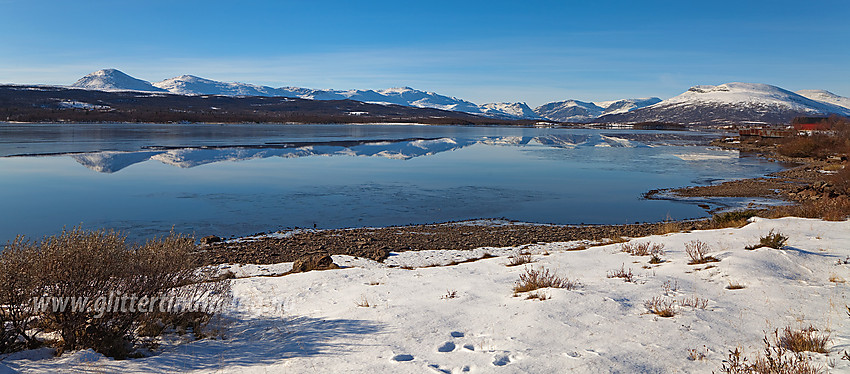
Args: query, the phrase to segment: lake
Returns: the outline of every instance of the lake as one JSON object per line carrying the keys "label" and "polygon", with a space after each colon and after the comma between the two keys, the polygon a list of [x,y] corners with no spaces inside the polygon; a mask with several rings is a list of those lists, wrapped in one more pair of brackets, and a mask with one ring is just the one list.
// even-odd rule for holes
{"label": "lake", "polygon": [[718,134],[685,131],[398,125],[307,125],[127,124],[28,124],[0,123],[0,240],[5,243],[21,233],[35,238],[80,224],[86,228],[115,228],[136,240],[166,233],[170,230],[197,235],[239,236],[296,227],[325,228],[388,226],[486,218],[499,218],[540,223],[567,224],[609,224],[707,217],[706,203],[710,209],[747,204],[744,199],[646,200],[641,195],[651,189],[715,183],[724,180],[753,177],[780,170],[781,166],[758,158],[707,146],[707,141]]}

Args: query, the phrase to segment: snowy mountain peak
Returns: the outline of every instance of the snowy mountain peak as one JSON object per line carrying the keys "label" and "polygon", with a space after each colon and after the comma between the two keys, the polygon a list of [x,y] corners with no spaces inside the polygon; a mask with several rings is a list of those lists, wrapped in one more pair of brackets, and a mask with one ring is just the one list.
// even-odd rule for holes
{"label": "snowy mountain peak", "polygon": [[652,97],[648,98],[626,99],[617,100],[592,102],[587,102],[576,100],[570,100],[548,103],[534,109],[534,112],[540,116],[551,120],[569,122],[590,122],[603,115],[609,114],[626,113],[634,110],[661,102],[659,98]]}
{"label": "snowy mountain peak", "polygon": [[491,115],[496,116],[500,114],[506,114],[514,118],[543,119],[524,102],[510,103],[506,102],[502,102],[498,103],[489,103],[481,105],[483,112],[487,115]]}
{"label": "snowy mountain peak", "polygon": [[96,90],[113,91],[137,91],[160,92],[167,92],[167,91],[154,86],[149,82],[132,77],[116,69],[109,68],[96,71],[83,77],[70,86],[72,87]]}
{"label": "snowy mountain peak", "polygon": [[703,103],[708,103],[741,106],[761,107],[767,110],[789,110],[803,113],[820,114],[836,113],[841,114],[850,114],[850,110],[836,105],[811,99],[781,88],[766,84],[733,82],[714,86],[705,85],[691,87],[687,92],[664,101],[656,105]]}

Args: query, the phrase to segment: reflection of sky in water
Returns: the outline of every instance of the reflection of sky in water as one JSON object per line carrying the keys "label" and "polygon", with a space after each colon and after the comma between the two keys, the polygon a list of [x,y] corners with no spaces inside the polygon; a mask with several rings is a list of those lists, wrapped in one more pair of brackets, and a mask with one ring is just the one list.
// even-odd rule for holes
{"label": "reflection of sky in water", "polygon": [[[345,127],[302,126],[292,137],[260,131],[260,135],[225,142],[220,139],[162,139],[122,133],[112,145],[106,138],[93,142],[43,136],[33,145],[7,138],[0,145],[0,154],[41,153],[55,145],[53,152],[75,152],[97,150],[122,151],[116,155],[83,154],[89,165],[70,156],[0,158],[0,211],[0,241],[11,240],[16,233],[38,236],[55,232],[63,226],[111,227],[123,230],[132,238],[148,237],[171,229],[200,235],[242,235],[288,227],[320,227],[379,226],[502,217],[523,221],[557,223],[622,223],[703,216],[704,210],[691,203],[641,200],[640,195],[650,189],[680,186],[720,179],[748,177],[779,169],[777,165],[700,146],[665,146],[665,142],[631,141],[632,147],[598,146],[602,135],[613,131],[452,127],[358,126],[359,135],[351,135]],[[195,150],[176,168],[174,154],[188,151],[180,150],[164,155],[141,147],[190,143],[189,145],[263,144],[267,142],[421,138],[436,139],[459,133],[464,136],[452,138],[461,146],[451,147],[436,142],[418,156],[406,159],[380,152],[417,149],[409,144],[389,142],[351,147],[310,145],[311,153],[282,157],[274,155],[238,161],[207,162],[237,152],[230,148]],[[95,172],[107,162],[116,162],[111,172]],[[566,144],[563,139],[592,139],[584,144]],[[620,132],[621,136],[657,134],[653,132]],[[554,133],[562,140],[558,145],[545,140]],[[292,153],[292,149],[270,148],[274,152]],[[309,136],[309,128],[317,128],[318,136]],[[507,136],[526,140],[503,141]],[[256,152],[248,147],[239,152]]]}

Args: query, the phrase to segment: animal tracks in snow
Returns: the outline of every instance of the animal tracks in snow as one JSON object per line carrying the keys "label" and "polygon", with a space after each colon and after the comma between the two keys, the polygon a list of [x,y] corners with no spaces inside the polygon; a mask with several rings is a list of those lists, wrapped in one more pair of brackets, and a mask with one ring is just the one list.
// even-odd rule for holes
{"label": "animal tracks in snow", "polygon": [[[424,360],[424,366],[432,372],[439,373],[461,373],[470,372],[480,365],[484,365],[492,367],[501,367],[509,365],[518,357],[509,351],[498,351],[491,348],[486,350],[483,346],[476,349],[476,344],[468,340],[466,333],[459,331],[451,331],[448,335],[453,339],[445,341],[436,347],[436,352],[442,357],[457,357],[453,355],[462,355],[458,357],[478,358],[470,361],[479,363],[477,365],[470,363],[466,365],[454,367],[449,367],[439,364],[427,359]],[[422,362],[410,354],[397,354],[390,360],[401,363],[415,361]],[[474,354],[479,352],[487,356],[478,356]],[[474,356],[462,356],[471,354]]]}

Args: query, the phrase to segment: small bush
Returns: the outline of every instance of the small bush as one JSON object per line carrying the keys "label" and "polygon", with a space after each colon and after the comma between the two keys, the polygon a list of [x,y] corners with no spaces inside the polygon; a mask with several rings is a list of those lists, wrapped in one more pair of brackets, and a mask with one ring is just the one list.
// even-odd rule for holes
{"label": "small bush", "polygon": [[778,232],[774,232],[774,230],[770,230],[770,232],[765,236],[760,238],[760,245],[763,247],[767,247],[775,249],[779,249],[783,247],[786,243],[789,238],[785,236]]}
{"label": "small bush", "polygon": [[628,253],[634,256],[660,256],[664,254],[663,247],[664,249],[664,245],[659,243],[645,242],[641,242],[639,243],[625,243],[621,244],[621,251]]}
{"label": "small bush", "polygon": [[505,265],[510,267],[522,265],[531,263],[535,261],[530,254],[516,254],[518,255],[513,255],[509,257],[509,262]]}
{"label": "small bush", "polygon": [[828,353],[827,345],[829,338],[829,333],[819,333],[817,329],[812,326],[799,330],[794,330],[789,327],[785,327],[779,335],[779,344],[784,348],[794,352],[803,352],[805,351],[819,353]]}
{"label": "small bush", "polygon": [[811,356],[790,350],[782,344],[778,330],[774,330],[772,338],[766,334],[763,340],[765,346],[763,355],[757,355],[750,363],[748,358],[744,356],[743,352],[739,347],[729,351],[729,356],[722,362],[721,373],[734,374],[820,374],[824,370],[814,364]]}
{"label": "small bush", "polygon": [[663,297],[654,297],[645,303],[645,307],[652,313],[661,317],[669,318],[675,316],[677,312],[675,306],[677,300],[669,298]]}
{"label": "small bush", "polygon": [[[37,331],[56,332],[60,336],[59,351],[91,348],[107,356],[121,358],[131,355],[138,340],[137,330],[155,317],[166,326],[193,313],[213,315],[230,296],[228,281],[213,282],[213,269],[200,271],[195,268],[193,252],[196,248],[193,238],[175,234],[151,240],[143,245],[127,245],[123,236],[110,230],[91,231],[75,228],[36,242],[30,242],[20,238],[5,246],[0,256],[0,304],[8,306],[0,314],[11,321],[12,334],[30,344],[35,341],[29,327],[38,327]],[[107,304],[107,300],[121,299],[120,307],[114,304]],[[7,329],[3,335],[9,337]]]}
{"label": "small bush", "polygon": [[532,267],[526,267],[525,272],[526,273],[520,274],[520,278],[514,287],[514,293],[519,293],[533,291],[542,288],[564,288],[568,290],[577,288],[578,284],[566,278],[560,277],[545,268],[535,269]]}
{"label": "small bush", "polygon": [[458,297],[457,292],[456,290],[447,290],[447,292],[445,295],[441,296],[441,299],[453,299]]}
{"label": "small bush", "polygon": [[624,279],[625,282],[634,282],[634,276],[631,269],[625,270],[624,263],[621,267],[621,269],[612,271],[607,274],[607,278],[619,278]]}
{"label": "small bush", "polygon": [[688,263],[689,265],[702,264],[710,262],[720,261],[715,258],[708,255],[710,248],[707,243],[703,242],[699,240],[695,240],[685,243],[685,251],[688,256],[690,260]]}

